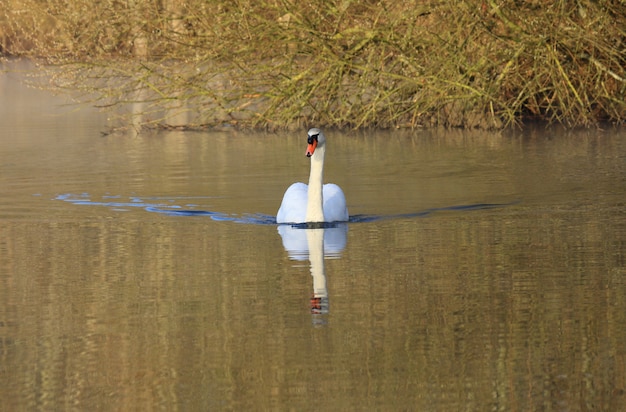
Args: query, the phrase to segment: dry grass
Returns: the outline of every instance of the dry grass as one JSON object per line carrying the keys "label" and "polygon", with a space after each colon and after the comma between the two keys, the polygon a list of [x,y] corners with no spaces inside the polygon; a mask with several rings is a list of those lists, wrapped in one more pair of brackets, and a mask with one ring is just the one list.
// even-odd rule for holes
{"label": "dry grass", "polygon": [[498,128],[533,118],[575,126],[607,122],[623,123],[626,115],[626,3],[618,1],[539,1],[473,0],[462,2],[430,1],[345,1],[314,0],[304,3],[287,0],[240,1],[164,0],[158,1],[4,0],[12,5],[0,12],[0,41],[4,54],[42,56],[53,66],[56,86],[84,90],[102,106],[141,102],[143,124],[161,126],[172,125],[170,114],[188,111],[184,127],[204,127],[226,122],[251,127],[290,127],[306,124],[346,127],[409,127],[432,126]]}

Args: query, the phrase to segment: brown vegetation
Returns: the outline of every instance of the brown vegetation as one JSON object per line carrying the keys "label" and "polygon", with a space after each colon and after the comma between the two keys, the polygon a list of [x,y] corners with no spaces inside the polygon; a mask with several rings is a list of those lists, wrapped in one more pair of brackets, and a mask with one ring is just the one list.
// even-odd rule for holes
{"label": "brown vegetation", "polygon": [[343,1],[315,0],[305,3],[282,0],[247,1],[111,0],[96,2],[88,0],[5,0],[10,5],[0,12],[0,44],[5,55],[28,55],[45,58],[54,68],[56,86],[87,91],[103,106],[141,101],[147,124],[168,126],[168,113],[189,111],[185,126],[195,127],[226,122],[259,127],[282,127],[304,124],[357,127],[406,127],[433,126],[498,128],[533,118],[575,126],[606,121],[623,124],[626,114],[626,3],[616,0],[541,1],[471,0],[463,2],[427,1]]}

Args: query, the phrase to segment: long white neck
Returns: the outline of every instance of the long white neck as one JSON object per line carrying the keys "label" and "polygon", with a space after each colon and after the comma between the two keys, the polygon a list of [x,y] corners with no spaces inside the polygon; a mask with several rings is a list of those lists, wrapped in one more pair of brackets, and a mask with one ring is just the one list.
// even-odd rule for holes
{"label": "long white neck", "polygon": [[317,147],[314,153],[311,157],[311,165],[308,189],[308,199],[306,217],[306,222],[324,222],[323,201],[322,189],[323,187],[323,171],[325,151],[325,143]]}

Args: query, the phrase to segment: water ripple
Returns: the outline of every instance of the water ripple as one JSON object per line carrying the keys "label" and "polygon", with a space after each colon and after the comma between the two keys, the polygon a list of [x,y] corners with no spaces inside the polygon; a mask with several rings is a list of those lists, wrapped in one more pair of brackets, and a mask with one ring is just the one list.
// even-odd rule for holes
{"label": "water ripple", "polygon": [[[210,196],[192,197],[145,197],[134,196],[125,198],[120,195],[106,195],[95,201],[88,193],[76,194],[58,194],[54,199],[71,203],[77,205],[100,206],[108,207],[116,211],[126,211],[132,208],[141,208],[149,212],[159,213],[171,216],[204,216],[216,221],[231,221],[237,223],[264,225],[273,225],[277,224],[275,216],[257,213],[238,215],[219,212],[195,209],[196,205],[192,203],[176,204],[186,200],[211,198]],[[375,215],[359,214],[350,216],[349,223],[363,223],[383,220],[425,217],[437,212],[448,211],[472,211],[510,206],[519,203],[518,201],[507,203],[482,203],[432,208],[410,213],[387,215]],[[336,223],[304,223],[300,224],[289,224],[295,228],[330,228],[335,227]]]}
{"label": "water ripple", "polygon": [[271,225],[276,224],[275,216],[260,214],[252,214],[236,215],[213,211],[193,209],[198,206],[192,203],[178,204],[188,200],[197,199],[207,199],[211,196],[187,197],[174,197],[170,198],[160,197],[150,197],[144,198],[136,196],[125,198],[119,195],[106,195],[99,199],[93,199],[88,193],[76,194],[67,193],[58,195],[53,199],[63,201],[77,205],[100,206],[108,207],[116,211],[127,211],[131,208],[141,208],[149,212],[154,212],[172,216],[205,216],[217,221],[230,221],[238,223],[265,225]]}

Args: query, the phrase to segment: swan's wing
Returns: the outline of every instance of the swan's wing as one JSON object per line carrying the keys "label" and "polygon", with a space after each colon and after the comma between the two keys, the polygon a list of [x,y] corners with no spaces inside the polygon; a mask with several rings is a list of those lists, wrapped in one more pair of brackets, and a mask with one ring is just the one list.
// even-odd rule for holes
{"label": "swan's wing", "polygon": [[345,196],[341,188],[335,184],[330,183],[323,185],[323,203],[324,217],[327,222],[339,222],[348,221],[349,217],[348,211],[347,209]]}
{"label": "swan's wing", "polygon": [[308,194],[308,186],[303,183],[299,182],[297,183],[293,183],[286,191],[283,197],[282,202],[277,214],[277,223],[304,223],[306,220],[306,214]]}

